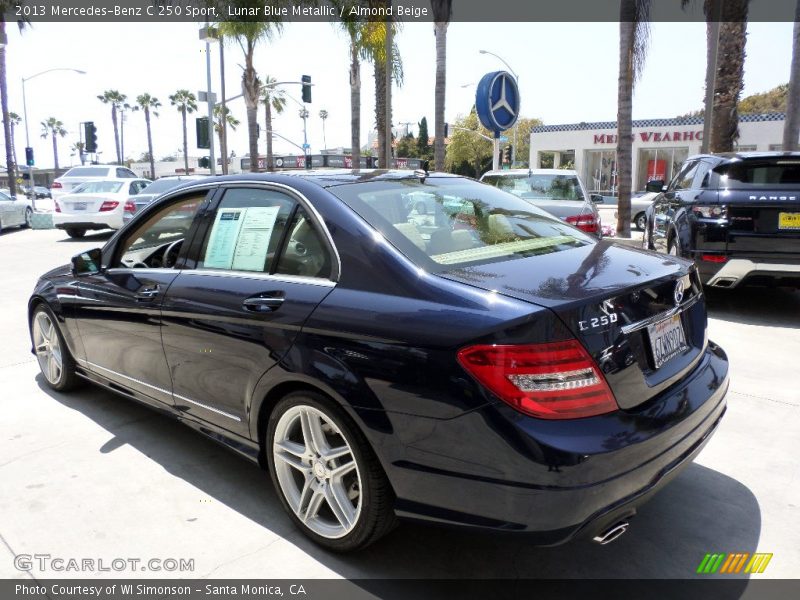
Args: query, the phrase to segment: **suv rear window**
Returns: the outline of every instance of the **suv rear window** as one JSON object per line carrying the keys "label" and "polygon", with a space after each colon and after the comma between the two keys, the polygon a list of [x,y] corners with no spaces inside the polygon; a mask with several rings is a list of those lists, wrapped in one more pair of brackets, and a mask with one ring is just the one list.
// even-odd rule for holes
{"label": "suv rear window", "polygon": [[364,219],[417,265],[431,272],[440,272],[466,266],[503,261],[557,252],[594,243],[592,238],[520,198],[487,185],[463,178],[429,178],[423,181],[415,179],[361,183],[335,186],[328,189]]}
{"label": "suv rear window", "polygon": [[487,175],[481,181],[509,192],[521,198],[530,200],[539,199],[579,201],[584,201],[584,196],[578,178],[573,175],[551,174],[527,174],[511,175]]}
{"label": "suv rear window", "polygon": [[109,173],[109,169],[105,167],[77,167],[69,170],[62,176],[67,177],[107,177]]}
{"label": "suv rear window", "polygon": [[800,184],[800,159],[792,158],[785,159],[773,159],[768,161],[760,160],[750,160],[740,161],[724,164],[715,169],[720,175],[720,187],[727,188],[762,188],[766,186],[773,187],[789,186],[796,187]]}

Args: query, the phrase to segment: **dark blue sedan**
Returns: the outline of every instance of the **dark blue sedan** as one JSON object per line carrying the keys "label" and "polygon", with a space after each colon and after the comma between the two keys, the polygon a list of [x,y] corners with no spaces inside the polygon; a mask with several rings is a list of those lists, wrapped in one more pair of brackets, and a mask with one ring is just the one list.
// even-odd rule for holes
{"label": "dark blue sedan", "polygon": [[282,175],[246,175],[206,179],[174,189],[141,211],[102,248],[81,254],[40,278],[28,305],[33,350],[48,386],[63,392],[90,381],[165,412],[266,468],[292,521],[313,540],[336,551],[362,548],[389,532],[400,518],[529,533],[536,544],[555,544],[583,535],[605,544],[624,532],[637,506],[696,456],[721,421],[729,379],[726,353],[707,338],[704,295],[692,262],[596,240],[511,194],[465,178],[419,172],[325,172]]}

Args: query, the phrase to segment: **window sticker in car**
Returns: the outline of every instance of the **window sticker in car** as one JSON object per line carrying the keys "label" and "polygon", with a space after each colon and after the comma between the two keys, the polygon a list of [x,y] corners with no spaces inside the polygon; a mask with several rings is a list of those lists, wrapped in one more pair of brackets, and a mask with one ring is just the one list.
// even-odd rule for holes
{"label": "window sticker in car", "polygon": [[222,209],[217,214],[210,236],[204,264],[206,268],[260,271],[264,269],[268,250],[269,241],[281,207],[272,207],[257,207]]}
{"label": "window sticker in car", "polygon": [[205,259],[206,268],[231,269],[235,244],[238,237],[242,221],[242,213],[247,209],[225,209],[218,212],[211,232]]}

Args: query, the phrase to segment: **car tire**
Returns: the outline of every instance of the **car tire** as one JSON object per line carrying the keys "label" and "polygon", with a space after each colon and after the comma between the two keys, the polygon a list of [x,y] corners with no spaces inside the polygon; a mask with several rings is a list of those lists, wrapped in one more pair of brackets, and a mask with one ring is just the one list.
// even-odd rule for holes
{"label": "car tire", "polygon": [[83,238],[86,233],[86,229],[68,228],[67,227],[66,232],[70,238],[76,239]]}
{"label": "car tire", "polygon": [[646,227],[647,221],[645,212],[639,212],[635,217],[633,221],[636,229],[640,231],[644,231]]}
{"label": "car tire", "polygon": [[33,212],[31,208],[27,208],[25,214],[25,221],[23,227],[24,228],[30,228],[31,226]]}
{"label": "car tire", "polygon": [[363,549],[391,531],[397,525],[393,507],[394,495],[390,484],[377,458],[362,433],[348,416],[327,397],[312,391],[298,391],[285,396],[275,407],[270,416],[265,440],[265,452],[272,481],[284,507],[297,527],[314,542],[333,551],[346,552]]}
{"label": "car tire", "polygon": [[47,385],[55,391],[66,392],[79,387],[82,381],[78,376],[75,369],[76,365],[65,342],[56,318],[51,310],[43,303],[37,306],[33,313],[30,324],[30,332],[34,350],[43,377]]}

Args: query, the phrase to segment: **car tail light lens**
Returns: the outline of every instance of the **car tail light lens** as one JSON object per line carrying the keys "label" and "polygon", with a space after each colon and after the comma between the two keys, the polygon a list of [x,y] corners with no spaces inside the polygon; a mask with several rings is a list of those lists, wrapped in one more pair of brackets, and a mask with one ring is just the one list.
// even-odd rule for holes
{"label": "car tail light lens", "polygon": [[579,229],[589,233],[599,233],[599,223],[592,214],[584,214],[582,215],[568,216],[565,220]]}
{"label": "car tail light lens", "polygon": [[59,182],[58,181],[54,181],[51,185],[51,189],[62,189],[62,184]]}
{"label": "car tail light lens", "polygon": [[727,206],[721,205],[717,205],[713,206],[693,206],[691,210],[697,216],[705,218],[722,219],[727,218],[728,212]]}
{"label": "car tail light lens", "polygon": [[701,260],[708,262],[715,263],[723,263],[727,261],[727,256],[722,255],[708,254],[701,255]]}
{"label": "car tail light lens", "polygon": [[102,212],[111,211],[117,208],[119,204],[119,202],[115,201],[104,201],[101,206],[99,210]]}
{"label": "car tail light lens", "polygon": [[618,410],[616,401],[603,375],[592,358],[578,341],[574,340],[530,345],[476,345],[462,349],[458,354],[458,362],[484,386],[502,400],[521,412],[538,418],[549,419],[569,419],[593,416]]}
{"label": "car tail light lens", "polygon": [[136,211],[136,206],[133,200],[127,200],[125,203],[124,208],[124,212],[133,213],[137,212]]}

